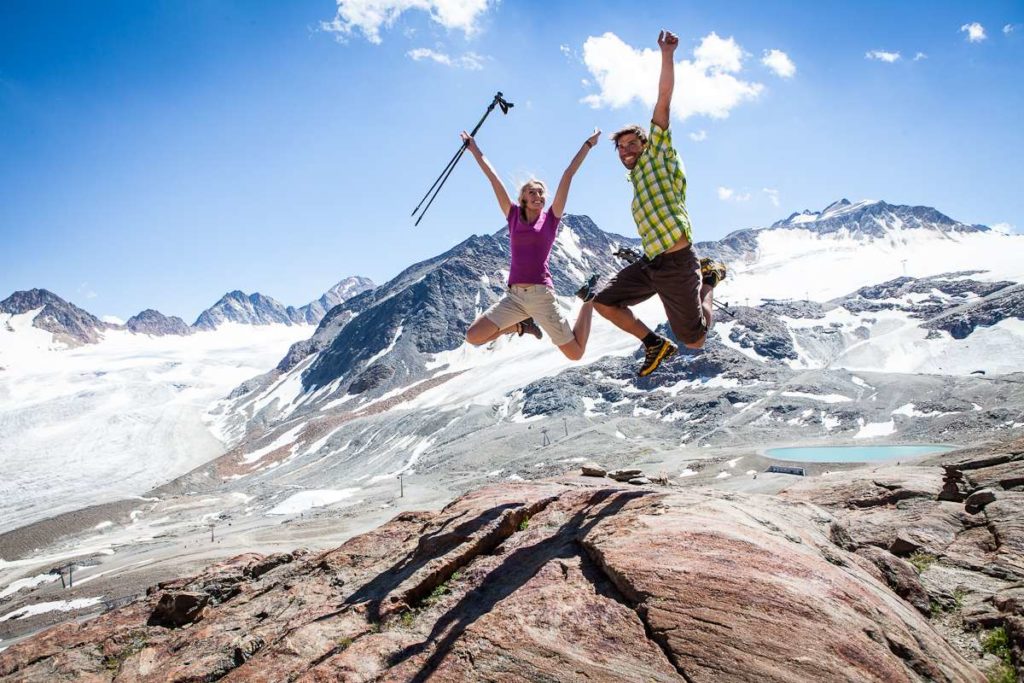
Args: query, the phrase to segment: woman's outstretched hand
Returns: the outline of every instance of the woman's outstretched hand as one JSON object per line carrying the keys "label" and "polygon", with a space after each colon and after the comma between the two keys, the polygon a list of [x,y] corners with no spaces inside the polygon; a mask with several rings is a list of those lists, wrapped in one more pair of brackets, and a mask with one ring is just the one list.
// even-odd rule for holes
{"label": "woman's outstretched hand", "polygon": [[460,134],[461,138],[466,145],[470,152],[475,155],[479,154],[480,151],[476,144],[475,139],[471,136],[467,132],[463,130]]}
{"label": "woman's outstretched hand", "polygon": [[596,145],[600,138],[601,132],[599,128],[595,128],[593,134],[585,141],[591,149]]}

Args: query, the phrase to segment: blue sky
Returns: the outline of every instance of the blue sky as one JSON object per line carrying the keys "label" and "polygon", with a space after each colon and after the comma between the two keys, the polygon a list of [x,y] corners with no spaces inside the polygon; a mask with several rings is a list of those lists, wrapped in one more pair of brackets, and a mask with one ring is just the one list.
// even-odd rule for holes
{"label": "blue sky", "polygon": [[[698,240],[719,238],[734,230],[765,225],[805,208],[818,209],[841,197],[933,206],[957,219],[1024,230],[1022,175],[1024,87],[1024,6],[1019,2],[538,2],[470,0],[118,1],[96,3],[7,0],[0,13],[0,299],[15,290],[44,286],[98,315],[128,317],[149,306],[190,321],[228,290],[260,291],[287,304],[303,305],[347,275],[361,274],[380,282],[474,234],[495,231],[503,223],[489,188],[470,158],[464,159],[420,226],[413,229],[409,213],[498,89],[517,105],[507,117],[492,113],[477,140],[509,185],[533,174],[553,184],[589,132],[649,120],[656,83],[656,36],[665,27],[680,35],[672,129],[689,174],[689,207]],[[630,190],[609,142],[602,142],[578,172],[566,210],[589,215],[605,230],[631,235]]]}

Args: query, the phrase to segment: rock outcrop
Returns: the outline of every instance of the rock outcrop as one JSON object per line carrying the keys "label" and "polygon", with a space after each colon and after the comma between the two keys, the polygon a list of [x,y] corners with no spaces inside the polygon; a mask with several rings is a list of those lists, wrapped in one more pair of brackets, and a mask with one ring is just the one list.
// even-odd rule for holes
{"label": "rock outcrop", "polygon": [[404,513],[378,529],[321,554],[244,555],[187,578],[155,586],[145,598],[86,622],[63,624],[0,653],[0,679],[24,681],[470,681],[979,681],[986,679],[933,629],[921,612],[889,589],[873,563],[830,539],[834,518],[810,503],[706,489],[646,489],[581,479],[566,483],[510,484],[469,493],[438,512]]}
{"label": "rock outcrop", "polygon": [[1024,514],[1024,438],[995,448],[975,449],[931,458],[911,466],[887,466],[826,475],[791,486],[781,494],[785,500],[810,502],[828,509],[833,516],[830,535],[834,542],[871,563],[890,587],[934,620],[950,623],[959,636],[981,641],[991,629],[1003,629],[1020,666],[1020,653],[1024,651],[1024,633],[1019,628],[1024,618]]}

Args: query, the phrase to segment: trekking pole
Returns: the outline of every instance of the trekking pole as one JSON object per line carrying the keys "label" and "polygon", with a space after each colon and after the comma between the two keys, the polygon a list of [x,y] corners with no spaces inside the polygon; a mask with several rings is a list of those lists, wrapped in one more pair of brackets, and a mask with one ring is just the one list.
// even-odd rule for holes
{"label": "trekking pole", "polygon": [[713,306],[717,308],[730,316],[730,317],[735,318],[735,314],[728,308],[728,304],[724,304],[718,301],[712,300]]}
{"label": "trekking pole", "polygon": [[[414,227],[418,225],[438,194],[468,146],[468,141],[464,141],[461,146],[440,174],[414,209],[410,216],[415,216],[425,201],[430,198],[415,222]],[[474,137],[496,105],[501,109],[502,113],[507,115],[514,104],[504,99],[503,94],[499,90],[494,97],[482,117],[470,133],[470,137]]]}

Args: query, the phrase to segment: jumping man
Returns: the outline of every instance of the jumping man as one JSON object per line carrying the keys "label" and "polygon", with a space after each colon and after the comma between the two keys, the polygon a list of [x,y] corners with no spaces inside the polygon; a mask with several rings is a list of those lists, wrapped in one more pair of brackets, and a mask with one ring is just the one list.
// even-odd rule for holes
{"label": "jumping man", "polygon": [[638,374],[645,377],[679,350],[671,341],[651,331],[629,308],[656,294],[663,303],[672,332],[689,348],[702,349],[712,322],[713,288],[726,277],[726,265],[706,259],[698,259],[692,247],[692,230],[686,207],[686,179],[683,165],[672,143],[670,130],[670,104],[674,87],[674,54],[679,38],[669,31],[661,31],[658,40],[662,59],[658,95],[648,135],[639,125],[626,126],[612,135],[619,158],[626,169],[634,190],[632,213],[643,245],[644,257],[622,269],[595,298],[595,310],[613,324],[641,340],[645,348],[645,358]]}

